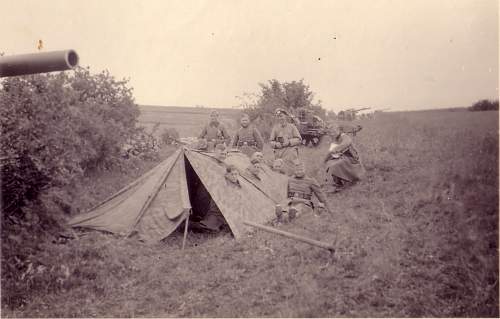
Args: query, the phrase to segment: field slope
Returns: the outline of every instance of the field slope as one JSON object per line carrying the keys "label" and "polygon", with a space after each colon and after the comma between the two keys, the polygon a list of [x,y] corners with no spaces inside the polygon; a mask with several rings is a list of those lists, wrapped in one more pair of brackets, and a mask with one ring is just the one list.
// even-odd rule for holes
{"label": "field slope", "polygon": [[[362,122],[363,130],[354,138],[367,170],[366,180],[330,197],[333,214],[303,215],[292,223],[278,226],[285,230],[335,244],[338,250],[334,256],[325,250],[257,230],[239,242],[228,233],[213,235],[190,233],[185,251],[180,250],[182,235],[179,231],[157,245],[147,246],[132,239],[125,240],[94,231],[64,244],[46,244],[44,253],[51,266],[61,270],[58,276],[46,281],[32,281],[30,290],[15,307],[2,306],[2,315],[6,317],[260,317],[498,317],[498,112],[468,112],[431,111],[384,114],[374,120]],[[329,142],[325,139],[318,148],[302,148],[301,153],[310,175],[321,180],[322,166],[318,159],[324,154]],[[188,121],[193,115],[175,115]],[[105,175],[92,183],[107,182]]]}

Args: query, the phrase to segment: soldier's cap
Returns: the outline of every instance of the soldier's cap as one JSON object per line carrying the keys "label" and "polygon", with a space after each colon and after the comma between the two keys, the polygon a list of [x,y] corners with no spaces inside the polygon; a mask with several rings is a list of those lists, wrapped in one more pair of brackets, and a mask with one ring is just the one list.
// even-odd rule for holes
{"label": "soldier's cap", "polygon": [[250,119],[250,116],[246,113],[244,113],[242,114],[240,119],[241,119],[245,118]]}
{"label": "soldier's cap", "polygon": [[229,165],[227,165],[226,168],[226,173],[229,173],[233,171],[237,171],[238,173],[237,167],[235,165],[231,164]]}
{"label": "soldier's cap", "polygon": [[281,108],[277,108],[275,111],[275,116],[278,116],[282,114],[287,115],[288,115],[288,112],[285,110]]}
{"label": "soldier's cap", "polygon": [[214,111],[211,111],[210,115],[213,115],[218,116],[219,114],[217,110],[212,110]]}

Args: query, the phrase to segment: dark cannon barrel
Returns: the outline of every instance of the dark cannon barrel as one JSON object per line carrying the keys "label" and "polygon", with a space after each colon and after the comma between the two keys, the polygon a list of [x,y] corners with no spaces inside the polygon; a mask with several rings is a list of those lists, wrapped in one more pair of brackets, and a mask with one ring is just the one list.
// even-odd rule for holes
{"label": "dark cannon barrel", "polygon": [[41,73],[56,71],[62,71],[74,68],[78,65],[79,58],[77,54],[74,50],[62,50],[60,51],[55,51],[39,53],[5,56],[0,56],[0,77],[5,77]]}

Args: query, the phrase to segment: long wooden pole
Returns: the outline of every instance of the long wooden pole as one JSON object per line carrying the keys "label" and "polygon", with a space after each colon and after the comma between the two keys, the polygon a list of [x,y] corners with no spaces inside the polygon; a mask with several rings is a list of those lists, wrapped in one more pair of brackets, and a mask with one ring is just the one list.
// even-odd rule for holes
{"label": "long wooden pole", "polygon": [[190,213],[190,210],[188,210],[187,213],[186,220],[185,218],[185,223],[183,239],[182,246],[182,250],[184,250],[186,240],[188,231],[188,225]]}
{"label": "long wooden pole", "polygon": [[335,252],[335,249],[333,245],[324,242],[318,241],[311,239],[298,235],[288,232],[276,229],[271,227],[258,224],[248,221],[243,221],[243,223],[249,226],[264,230],[265,231],[273,233],[280,235],[300,241],[316,246],[326,249],[333,253]]}

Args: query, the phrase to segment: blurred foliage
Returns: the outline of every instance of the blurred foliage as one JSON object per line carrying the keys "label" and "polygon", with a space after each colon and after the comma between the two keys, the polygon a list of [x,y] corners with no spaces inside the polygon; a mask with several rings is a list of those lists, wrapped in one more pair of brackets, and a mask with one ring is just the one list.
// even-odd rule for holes
{"label": "blurred foliage", "polygon": [[160,133],[160,138],[163,143],[167,145],[173,144],[176,140],[178,140],[180,136],[178,131],[174,128],[164,128],[161,134]]}
{"label": "blurred foliage", "polygon": [[498,100],[492,101],[485,99],[478,101],[471,106],[469,108],[470,111],[482,111],[499,110],[499,102]]}
{"label": "blurred foliage", "polygon": [[92,75],[87,68],[79,68],[72,72],[66,72],[7,78],[3,80],[0,92],[0,119],[1,131],[0,146],[3,204],[2,215],[12,213],[22,207],[26,200],[34,200],[43,189],[69,185],[74,179],[83,175],[87,170],[110,165],[118,159],[122,145],[134,132],[139,110],[132,97],[132,89],[127,86],[127,80],[117,81],[106,71]]}

